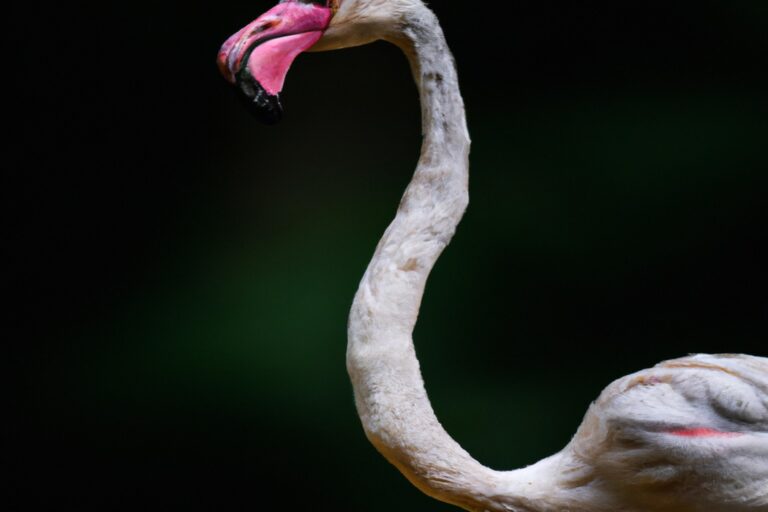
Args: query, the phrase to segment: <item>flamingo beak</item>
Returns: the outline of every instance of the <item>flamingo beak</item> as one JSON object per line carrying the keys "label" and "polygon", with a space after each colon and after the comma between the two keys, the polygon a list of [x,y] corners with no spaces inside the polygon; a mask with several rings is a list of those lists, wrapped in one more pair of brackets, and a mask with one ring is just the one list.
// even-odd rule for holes
{"label": "flamingo beak", "polygon": [[269,124],[277,123],[282,116],[282,107],[279,96],[288,70],[297,56],[311,47],[320,39],[330,23],[332,8],[309,3],[288,0],[278,4],[229,38],[219,52],[217,60],[220,71],[228,81],[237,86],[241,98],[256,117]]}

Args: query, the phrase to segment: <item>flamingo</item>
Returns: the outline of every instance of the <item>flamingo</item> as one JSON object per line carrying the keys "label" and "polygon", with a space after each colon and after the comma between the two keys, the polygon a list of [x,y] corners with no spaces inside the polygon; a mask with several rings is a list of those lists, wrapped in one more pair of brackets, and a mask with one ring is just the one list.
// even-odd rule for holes
{"label": "flamingo", "polygon": [[292,61],[302,52],[332,50],[385,40],[399,46],[410,62],[422,105],[423,143],[419,162],[394,218],[381,239],[354,298],[348,325],[347,368],[353,385],[356,408],[368,439],[408,480],[429,496],[471,511],[526,512],[768,512],[768,358],[745,355],[695,355],[662,363],[612,382],[591,405],[574,437],[562,451],[527,467],[510,471],[494,471],[475,460],[445,431],[434,414],[424,386],[412,338],[428,274],[450,240],[468,204],[468,158],[470,143],[455,65],[436,15],[419,0],[334,0],[317,2],[284,0],[228,39],[218,55],[218,65],[225,78],[237,87],[249,108],[266,123],[278,122],[282,111],[279,94]]}

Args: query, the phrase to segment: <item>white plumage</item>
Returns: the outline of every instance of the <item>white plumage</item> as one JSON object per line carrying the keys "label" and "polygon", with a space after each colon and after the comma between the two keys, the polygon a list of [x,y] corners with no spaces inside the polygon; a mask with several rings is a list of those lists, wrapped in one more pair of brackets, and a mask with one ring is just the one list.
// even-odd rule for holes
{"label": "white plumage", "polygon": [[662,363],[653,368],[619,379],[608,387],[591,407],[575,437],[564,451],[587,469],[588,486],[632,510],[697,511],[768,510],[768,359],[739,355],[698,355]]}
{"label": "white plumage", "polygon": [[768,359],[744,355],[700,355],[669,361],[613,382],[590,407],[574,438],[561,452],[526,468],[502,473],[479,464],[446,433],[435,416],[425,391],[411,337],[428,274],[445,246],[449,243],[468,203],[468,156],[470,144],[454,62],[435,16],[420,0],[333,0],[334,18],[313,51],[342,48],[384,39],[400,46],[410,61],[421,97],[424,140],[419,163],[394,219],[380,241],[356,295],[349,318],[347,362],[359,415],[368,438],[412,483],[431,496],[473,511],[565,512],[768,512]]}

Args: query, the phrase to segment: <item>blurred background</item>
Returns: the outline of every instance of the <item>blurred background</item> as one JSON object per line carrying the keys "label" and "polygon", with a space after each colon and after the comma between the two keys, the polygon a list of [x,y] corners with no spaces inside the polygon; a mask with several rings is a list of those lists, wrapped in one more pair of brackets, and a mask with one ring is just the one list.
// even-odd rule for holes
{"label": "blurred background", "polygon": [[[228,36],[273,5],[267,0],[226,2],[26,3],[5,29],[8,80],[6,154],[0,186],[3,260],[0,285],[11,300],[1,323],[10,371],[11,411],[3,426],[8,479],[5,510],[29,510],[59,506],[197,510],[326,509],[344,511],[455,510],[421,495],[368,444],[359,425],[344,365],[346,315],[359,280],[415,166],[420,142],[418,98],[404,57],[385,42],[335,53],[305,54],[295,62],[284,91],[285,119],[276,127],[261,126],[244,111],[214,65],[218,47]],[[475,457],[498,470],[524,466],[561,449],[574,433],[588,405],[611,380],[663,360],[696,352],[742,352],[768,356],[768,207],[768,4],[762,0],[641,2],[519,0],[502,2],[433,2],[457,60],[473,141],[470,209],[430,279],[415,338],[428,390],[443,426]]]}

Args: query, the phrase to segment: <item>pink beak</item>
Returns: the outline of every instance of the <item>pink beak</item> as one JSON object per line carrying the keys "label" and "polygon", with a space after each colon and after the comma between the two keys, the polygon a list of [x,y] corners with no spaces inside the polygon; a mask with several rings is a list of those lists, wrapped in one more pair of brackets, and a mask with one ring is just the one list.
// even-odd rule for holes
{"label": "pink beak", "polygon": [[237,86],[248,106],[260,119],[271,124],[278,121],[283,113],[279,98],[288,70],[297,56],[311,47],[319,40],[330,23],[332,12],[330,8],[294,0],[288,0],[277,5],[236,33],[225,42],[219,52],[217,61],[220,70],[226,79]]}

